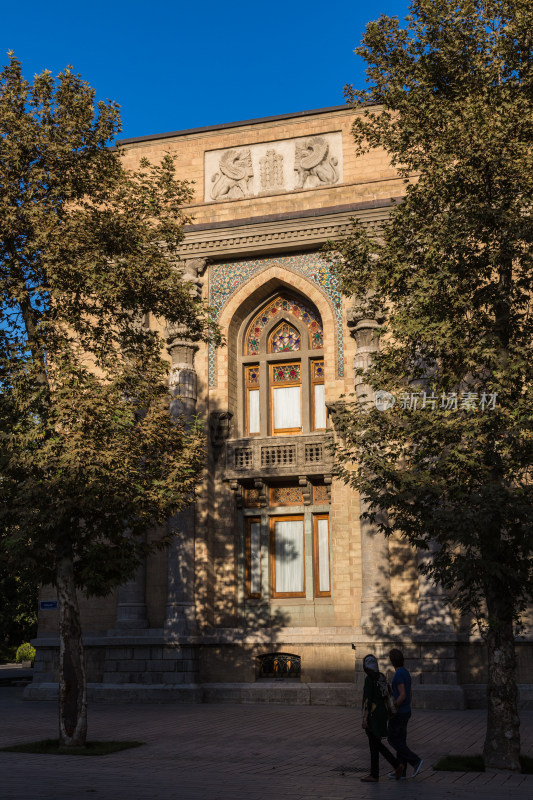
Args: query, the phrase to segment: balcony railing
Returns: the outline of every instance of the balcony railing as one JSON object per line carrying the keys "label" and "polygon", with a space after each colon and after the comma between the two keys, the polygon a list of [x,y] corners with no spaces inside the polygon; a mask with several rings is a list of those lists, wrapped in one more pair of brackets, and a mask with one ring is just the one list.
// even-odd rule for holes
{"label": "balcony railing", "polygon": [[317,475],[331,472],[333,437],[331,433],[316,433],[312,434],[284,437],[251,438],[226,441],[226,463],[225,478],[233,480],[260,477],[293,477],[299,475]]}

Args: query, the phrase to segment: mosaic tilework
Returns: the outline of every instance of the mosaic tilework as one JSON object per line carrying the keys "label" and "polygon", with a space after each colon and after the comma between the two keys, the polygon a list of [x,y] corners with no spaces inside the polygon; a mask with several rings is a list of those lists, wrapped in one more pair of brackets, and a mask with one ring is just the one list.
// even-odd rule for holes
{"label": "mosaic tilework", "polygon": [[313,504],[329,504],[330,501],[327,486],[323,485],[313,485]]}
{"label": "mosaic tilework", "polygon": [[[222,309],[233,293],[248,279],[259,272],[274,266],[291,270],[302,274],[325,293],[334,311],[336,327],[337,377],[344,376],[344,354],[342,328],[342,300],[338,281],[329,271],[328,265],[317,254],[300,254],[275,258],[264,258],[214,264],[210,267],[209,296],[210,304],[214,311],[215,321],[219,318]],[[209,344],[209,386],[216,386],[216,350],[214,344]]]}
{"label": "mosaic tilework", "polygon": [[270,506],[281,506],[297,504],[301,505],[304,501],[302,488],[298,486],[293,487],[287,486],[279,486],[270,488]]}
{"label": "mosaic tilework", "polygon": [[244,494],[244,504],[246,508],[261,508],[261,498],[260,489],[251,488],[249,489],[245,489]]}

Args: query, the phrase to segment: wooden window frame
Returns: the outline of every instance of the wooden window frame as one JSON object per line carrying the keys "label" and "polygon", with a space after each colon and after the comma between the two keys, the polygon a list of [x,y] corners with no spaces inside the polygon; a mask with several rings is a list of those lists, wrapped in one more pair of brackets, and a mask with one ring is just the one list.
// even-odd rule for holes
{"label": "wooden window frame", "polygon": [[[272,436],[283,436],[303,433],[303,385],[302,362],[299,358],[298,360],[281,361],[268,364],[268,372],[270,392],[269,397],[270,415],[270,430]],[[292,387],[300,387],[300,426],[296,428],[292,428],[274,429],[274,388],[290,388]],[[282,366],[291,366],[297,364],[300,368],[300,376],[299,381],[283,381],[274,383],[274,370],[278,369]]]}
{"label": "wooden window frame", "polygon": [[310,383],[311,427],[311,431],[323,431],[327,429],[327,409],[326,412],[326,427],[322,428],[317,428],[315,424],[315,386],[320,385],[325,385],[324,379],[318,380],[313,377],[314,371],[314,365],[317,363],[321,363],[324,370],[324,358],[315,358],[309,360],[310,372]]}
{"label": "wooden window frame", "polygon": [[[270,572],[271,598],[306,598],[306,580],[305,557],[305,519],[303,514],[296,514],[294,515],[274,515],[270,517]],[[279,521],[302,521],[303,559],[303,592],[276,592],[275,547],[275,523]]]}
{"label": "wooden window frame", "polygon": [[[246,595],[247,599],[260,599],[262,595],[262,592],[257,593],[252,593],[251,588],[251,525],[254,523],[259,524],[261,529],[261,517],[257,516],[248,516],[246,520],[245,547],[246,555]],[[262,573],[262,564],[261,541],[260,543],[259,561],[260,577]]]}
{"label": "wooden window frame", "polygon": [[[317,514],[313,514],[313,541],[314,583],[315,597],[331,597],[331,558],[330,527],[330,517],[329,513],[321,513]],[[318,536],[318,521],[325,519],[328,521],[328,561],[329,591],[320,591],[320,586]]]}
{"label": "wooden window frame", "polygon": [[[253,364],[247,364],[243,365],[243,370],[245,394],[245,435],[248,437],[257,437],[261,435],[261,385],[260,378],[258,384],[250,384],[247,379],[248,369],[255,368],[260,373],[260,364]],[[255,390],[258,394],[259,400],[259,430],[256,432],[250,433],[249,426],[250,426],[249,413],[249,393]]]}

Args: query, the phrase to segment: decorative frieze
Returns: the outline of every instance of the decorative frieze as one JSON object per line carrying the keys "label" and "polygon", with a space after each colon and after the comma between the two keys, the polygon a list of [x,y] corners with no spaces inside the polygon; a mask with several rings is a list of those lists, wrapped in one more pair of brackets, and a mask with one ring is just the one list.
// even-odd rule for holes
{"label": "decorative frieze", "polygon": [[207,151],[205,155],[205,201],[238,200],[253,196],[332,186],[342,182],[342,135],[340,130],[316,136],[302,137],[227,149]]}
{"label": "decorative frieze", "polygon": [[351,229],[351,219],[356,217],[370,235],[377,235],[387,217],[391,203],[385,200],[382,207],[374,207],[371,202],[370,207],[358,209],[352,205],[348,209],[310,215],[304,214],[300,217],[291,216],[284,218],[267,218],[235,224],[221,225],[185,225],[185,238],[180,247],[181,257],[201,262],[201,257],[223,255],[248,256],[253,253],[308,248],[313,245],[318,248],[329,239],[340,239],[349,234]]}

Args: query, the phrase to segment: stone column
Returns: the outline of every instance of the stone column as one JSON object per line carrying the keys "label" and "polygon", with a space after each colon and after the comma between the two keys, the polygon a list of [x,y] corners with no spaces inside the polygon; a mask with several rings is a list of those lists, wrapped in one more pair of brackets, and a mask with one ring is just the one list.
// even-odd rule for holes
{"label": "stone column", "polygon": [[143,562],[132,579],[128,582],[119,586],[118,591],[118,598],[116,619],[114,627],[115,630],[142,630],[148,627],[146,600],[145,589],[146,591],[146,563]]}
{"label": "stone column", "polygon": [[[194,582],[195,578],[195,506],[192,504],[174,516],[169,523],[176,531],[168,548],[168,583],[166,613],[164,632],[172,636],[188,635],[196,631]],[[168,325],[166,330],[167,338],[167,348],[172,360],[169,378],[169,389],[171,396],[171,416],[176,418],[182,415],[189,421],[196,411],[197,389],[197,376],[194,367],[194,356],[199,347],[190,336],[185,326],[176,326]],[[191,292],[197,294],[199,290],[198,272],[205,266],[205,260],[196,259],[185,262],[183,278],[193,284]]]}
{"label": "stone column", "polygon": [[[142,563],[132,579],[118,587],[116,618],[113,631],[141,631],[148,628],[146,597],[146,562],[144,558]],[[148,324],[147,316],[134,318],[134,325],[140,329]]]}
{"label": "stone column", "polygon": [[[395,625],[391,599],[390,584],[389,546],[387,538],[378,530],[377,526],[362,515],[369,510],[368,504],[361,496],[360,501],[360,514],[362,561],[362,587],[361,628],[377,636],[390,630]],[[357,350],[354,360],[354,371],[358,369],[368,370],[373,356],[379,347],[379,336],[377,330],[381,321],[374,319],[364,318],[355,307],[347,320],[357,344]],[[371,386],[365,383],[363,376],[354,374],[354,382],[357,399],[368,404],[374,403],[374,392]]]}
{"label": "stone column", "polygon": [[[420,572],[418,581],[419,591],[417,626],[417,633],[441,633],[454,634],[453,622],[451,617],[448,599],[444,590],[440,584],[436,584],[430,576]],[[419,550],[417,556],[419,568],[431,562],[437,547],[436,543],[432,542],[428,550]]]}

